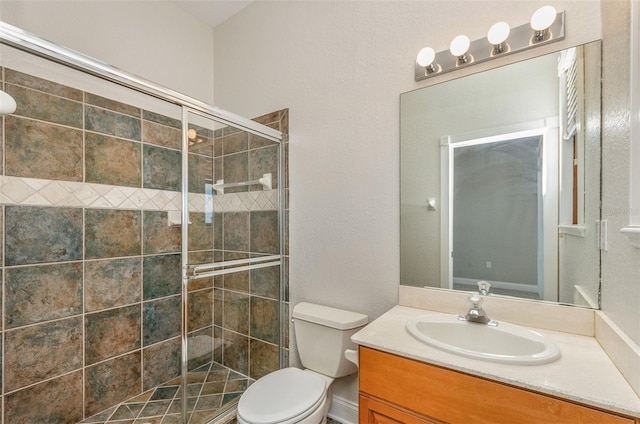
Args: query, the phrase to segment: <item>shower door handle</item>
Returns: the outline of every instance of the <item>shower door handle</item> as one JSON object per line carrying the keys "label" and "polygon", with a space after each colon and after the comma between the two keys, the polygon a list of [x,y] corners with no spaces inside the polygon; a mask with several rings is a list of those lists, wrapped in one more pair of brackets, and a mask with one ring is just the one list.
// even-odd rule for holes
{"label": "shower door handle", "polygon": [[231,273],[244,271],[280,265],[282,262],[280,255],[271,255],[237,260],[217,262],[205,264],[191,265],[187,265],[186,270],[186,279],[193,280]]}

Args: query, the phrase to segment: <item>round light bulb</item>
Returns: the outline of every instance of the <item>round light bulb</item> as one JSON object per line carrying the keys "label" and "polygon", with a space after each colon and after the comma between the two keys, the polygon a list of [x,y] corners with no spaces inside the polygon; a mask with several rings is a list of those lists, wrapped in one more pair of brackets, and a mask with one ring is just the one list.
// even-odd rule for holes
{"label": "round light bulb", "polygon": [[468,37],[464,35],[459,35],[452,40],[450,44],[450,50],[451,54],[457,57],[463,56],[468,50],[470,46],[470,41]]}
{"label": "round light bulb", "polygon": [[188,135],[188,139],[192,140],[196,139],[197,135],[197,133],[195,129],[189,129],[187,135]]}
{"label": "round light bulb", "polygon": [[556,9],[552,6],[547,5],[540,8],[532,15],[530,23],[532,29],[536,31],[543,31],[549,28],[554,22],[556,18],[557,14]]}
{"label": "round light bulb", "polygon": [[496,22],[489,30],[487,36],[488,41],[493,45],[499,45],[505,42],[508,37],[510,33],[510,26],[505,22]]}
{"label": "round light bulb", "polygon": [[423,67],[427,67],[432,64],[435,59],[435,52],[433,48],[429,47],[425,47],[420,50],[417,56],[417,62],[419,66]]}

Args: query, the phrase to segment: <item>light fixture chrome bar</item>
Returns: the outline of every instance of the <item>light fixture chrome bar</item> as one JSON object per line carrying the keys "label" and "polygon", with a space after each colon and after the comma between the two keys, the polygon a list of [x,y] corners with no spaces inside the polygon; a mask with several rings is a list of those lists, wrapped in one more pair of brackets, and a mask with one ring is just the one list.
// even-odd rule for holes
{"label": "light fixture chrome bar", "polygon": [[204,271],[212,270],[217,268],[240,265],[277,260],[280,260],[281,256],[279,255],[272,255],[268,256],[263,256],[250,258],[218,262],[196,265],[188,265],[187,268],[188,273],[190,276],[195,275]]}
{"label": "light fixture chrome bar", "polygon": [[466,55],[474,58],[466,63],[459,63],[458,58],[452,55],[449,49],[438,52],[435,57],[433,64],[437,64],[438,72],[431,71],[415,62],[415,81],[419,81],[479,63],[485,62],[492,59],[515,53],[524,51],[532,48],[561,40],[565,38],[565,11],[558,12],[555,20],[548,30],[548,35],[541,41],[536,41],[534,33],[529,23],[512,28],[508,38],[502,47],[503,51],[500,53],[495,53],[495,47],[485,38],[479,39],[472,41]]}
{"label": "light fixture chrome bar", "polygon": [[212,271],[194,275],[191,275],[187,277],[189,280],[193,280],[233,273],[274,266],[281,265],[281,260],[277,260],[272,262],[260,263],[252,265],[222,269]]}
{"label": "light fixture chrome bar", "polygon": [[0,43],[19,49],[93,75],[126,87],[181,106],[186,106],[207,116],[212,117],[223,123],[236,126],[255,134],[279,143],[282,137],[281,132],[241,116],[208,104],[120,69],[92,57],[49,41],[16,27],[0,21]]}

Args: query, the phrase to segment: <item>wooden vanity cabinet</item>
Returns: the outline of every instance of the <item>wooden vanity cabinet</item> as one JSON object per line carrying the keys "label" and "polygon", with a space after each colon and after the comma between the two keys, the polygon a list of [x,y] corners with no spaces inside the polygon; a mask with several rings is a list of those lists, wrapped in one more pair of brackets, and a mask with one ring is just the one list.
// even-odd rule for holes
{"label": "wooden vanity cabinet", "polygon": [[359,424],[393,424],[402,423],[413,424],[472,423],[503,424],[550,423],[611,424],[640,424],[640,420],[520,388],[364,347],[359,348]]}

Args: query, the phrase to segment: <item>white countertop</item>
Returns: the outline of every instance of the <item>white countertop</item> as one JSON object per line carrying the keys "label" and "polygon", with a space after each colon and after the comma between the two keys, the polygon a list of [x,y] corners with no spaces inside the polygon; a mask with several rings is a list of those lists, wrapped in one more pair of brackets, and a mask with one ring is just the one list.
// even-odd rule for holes
{"label": "white countertop", "polygon": [[353,341],[360,345],[424,362],[521,387],[637,417],[640,417],[640,399],[594,338],[590,337],[535,328],[534,330],[550,338],[557,344],[561,351],[561,358],[551,363],[539,365],[508,365],[462,357],[433,348],[419,341],[409,334],[405,327],[407,321],[420,315],[441,313],[432,311],[402,306],[396,306],[351,337]]}

